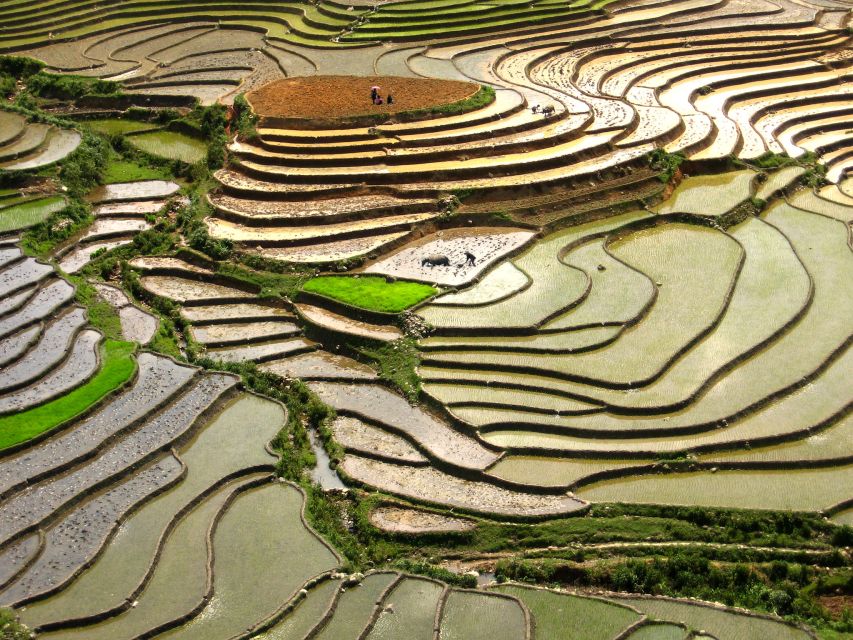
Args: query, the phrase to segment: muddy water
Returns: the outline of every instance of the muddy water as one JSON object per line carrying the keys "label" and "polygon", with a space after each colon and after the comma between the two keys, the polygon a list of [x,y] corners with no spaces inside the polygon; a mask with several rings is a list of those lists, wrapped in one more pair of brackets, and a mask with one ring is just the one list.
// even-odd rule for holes
{"label": "muddy water", "polygon": [[88,199],[93,202],[100,203],[127,200],[150,200],[167,197],[174,194],[180,189],[179,185],[172,182],[160,180],[148,180],[136,182],[112,184],[99,187],[90,193]]}
{"label": "muddy water", "polygon": [[303,495],[290,485],[274,483],[264,486],[242,495],[228,510],[214,537],[214,594],[203,611],[188,623],[159,637],[186,640],[206,640],[236,637],[248,628],[270,617],[310,578],[338,566],[337,557],[305,528],[300,518],[303,501]]}
{"label": "muddy water", "polygon": [[752,181],[755,175],[752,171],[739,171],[723,174],[692,177],[685,179],[666,202],[655,209],[660,214],[678,213],[693,213],[698,215],[713,216],[722,215],[750,197]]}
{"label": "muddy water", "polygon": [[154,553],[159,536],[173,516],[194,498],[223,477],[251,466],[274,463],[274,458],[264,450],[263,445],[274,437],[283,425],[285,413],[278,404],[254,396],[244,395],[224,410],[178,453],[188,467],[187,476],[177,487],[151,501],[124,522],[116,536],[96,563],[67,589],[55,597],[28,607],[24,615],[30,622],[44,623],[53,620],[92,614],[116,605],[139,583]]}
{"label": "muddy water", "polygon": [[339,581],[329,580],[312,589],[304,600],[298,605],[296,609],[269,631],[256,637],[255,640],[301,640],[317,623],[331,604],[340,585]]}
{"label": "muddy water", "polygon": [[406,578],[389,593],[385,601],[385,610],[381,613],[367,640],[432,640],[434,621],[439,600],[444,590],[441,584],[426,580],[411,578]]}
{"label": "muddy water", "polygon": [[334,615],[327,625],[316,638],[319,640],[338,640],[358,637],[368,622],[377,601],[383,592],[390,584],[394,578],[396,574],[378,573],[366,577],[361,584],[349,587],[341,595]]}
{"label": "muddy water", "polygon": [[513,640],[526,637],[526,624],[523,612],[518,603],[508,599],[473,592],[453,591],[447,598],[441,624],[440,640]]}

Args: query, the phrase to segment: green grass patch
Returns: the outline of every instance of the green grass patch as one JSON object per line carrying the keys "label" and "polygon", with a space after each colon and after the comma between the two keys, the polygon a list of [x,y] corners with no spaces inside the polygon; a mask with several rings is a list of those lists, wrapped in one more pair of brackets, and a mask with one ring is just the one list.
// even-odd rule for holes
{"label": "green grass patch", "polygon": [[123,160],[115,160],[108,164],[104,172],[103,180],[105,184],[109,184],[149,180],[170,180],[172,176],[169,171],[163,168],[144,166],[131,161]]}
{"label": "green grass patch", "polygon": [[376,365],[381,378],[390,382],[394,385],[411,401],[417,401],[421,386],[421,381],[416,371],[420,361],[420,353],[414,340],[410,338],[403,338],[392,343],[384,344],[376,348],[366,347],[357,349],[364,356],[372,360]]}
{"label": "green grass patch", "polygon": [[177,359],[182,359],[183,357],[178,344],[174,328],[168,320],[161,319],[160,326],[149,344],[149,348],[154,351]]}
{"label": "green grass patch", "polygon": [[133,375],[136,369],[136,360],[132,357],[136,347],[135,343],[112,340],[106,340],[101,350],[101,367],[97,374],[85,384],[64,396],[50,402],[16,414],[0,417],[0,450],[25,442],[74,418],[128,381]]}
{"label": "green grass patch", "polygon": [[86,308],[90,324],[95,328],[101,331],[107,339],[122,340],[122,330],[120,318],[117,310],[110,304],[98,295],[96,289],[83,278],[79,277],[69,277],[70,281],[76,286],[76,301]]}
{"label": "green grass patch", "polygon": [[267,271],[253,270],[231,262],[220,262],[217,267],[217,273],[230,278],[260,289],[258,295],[262,298],[293,298],[303,284],[310,277],[306,272],[297,270],[279,273]]}
{"label": "green grass patch", "polygon": [[27,201],[4,208],[0,212],[0,232],[7,232],[31,227],[44,221],[52,214],[64,208],[66,201],[63,196],[54,196],[46,198]]}
{"label": "green grass patch", "polygon": [[389,283],[383,277],[320,276],[307,281],[303,286],[303,290],[321,295],[361,308],[382,312],[397,313],[409,308],[436,294],[438,290],[429,285],[419,283],[398,281]]}

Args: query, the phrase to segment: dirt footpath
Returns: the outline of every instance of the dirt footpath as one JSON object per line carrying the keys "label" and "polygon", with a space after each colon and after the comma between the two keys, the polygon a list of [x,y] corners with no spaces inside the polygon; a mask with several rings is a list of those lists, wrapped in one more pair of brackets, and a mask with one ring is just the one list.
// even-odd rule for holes
{"label": "dirt footpath", "polygon": [[[351,76],[312,76],[288,78],[272,82],[248,94],[247,98],[258,115],[266,117],[293,118],[328,118],[361,116],[369,114],[391,114],[441,105],[459,101],[475,95],[480,88],[477,84],[457,81],[386,76],[361,77]],[[371,103],[371,90],[372,86],[380,86],[379,93],[385,102],[389,93],[393,95],[393,105],[375,105]]]}

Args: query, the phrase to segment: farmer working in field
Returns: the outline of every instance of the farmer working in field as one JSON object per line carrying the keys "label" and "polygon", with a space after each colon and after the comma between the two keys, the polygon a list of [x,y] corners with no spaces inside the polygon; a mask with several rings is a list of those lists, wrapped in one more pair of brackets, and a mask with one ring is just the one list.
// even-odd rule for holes
{"label": "farmer working in field", "polygon": [[465,252],[466,262],[466,266],[474,266],[476,260],[475,255],[467,251]]}

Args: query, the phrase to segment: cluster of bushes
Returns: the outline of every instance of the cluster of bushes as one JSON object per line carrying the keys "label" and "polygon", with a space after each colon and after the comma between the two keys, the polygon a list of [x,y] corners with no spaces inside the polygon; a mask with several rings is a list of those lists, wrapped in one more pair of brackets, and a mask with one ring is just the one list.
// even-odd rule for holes
{"label": "cluster of bushes", "polygon": [[30,640],[33,636],[28,628],[17,622],[16,618],[13,612],[7,609],[0,609],[0,637],[3,640]]}
{"label": "cluster of bushes", "polygon": [[659,148],[654,150],[649,154],[648,159],[649,165],[652,170],[658,172],[660,180],[665,183],[669,183],[677,173],[681,165],[686,159],[684,155],[680,153],[669,153]]}
{"label": "cluster of bushes", "polygon": [[22,244],[27,251],[34,254],[43,256],[48,254],[59,244],[69,238],[80,229],[93,221],[89,207],[81,200],[71,199],[64,208],[50,215],[47,219],[31,228],[24,235]]}
{"label": "cluster of bushes", "polygon": [[581,563],[562,560],[508,560],[499,562],[496,571],[497,579],[539,583],[557,583],[578,586],[592,586],[614,591],[680,597],[691,597],[808,620],[825,620],[827,615],[814,596],[826,591],[830,583],[848,593],[853,585],[853,575],[849,570],[833,575],[807,565],[778,561],[760,564],[713,562],[697,551],[680,551],[669,557],[637,558]]}
{"label": "cluster of bushes", "polygon": [[233,105],[234,110],[233,127],[237,131],[241,138],[248,140],[254,140],[257,136],[256,126],[258,121],[257,116],[253,113],[249,104],[245,97],[242,93],[235,97]]}
{"label": "cluster of bushes", "polygon": [[57,75],[41,71],[27,79],[26,85],[29,92],[41,98],[65,100],[75,100],[89,95],[110,96],[121,96],[121,85],[116,82],[74,75]]}
{"label": "cluster of bushes", "polygon": [[202,221],[205,216],[211,213],[209,205],[198,193],[192,195],[190,205],[183,210],[178,218],[178,223],[182,230],[185,238],[190,247],[216,260],[227,260],[233,252],[233,242],[226,240],[216,240],[210,237],[206,226]]}
{"label": "cluster of bushes", "polygon": [[72,197],[81,198],[93,188],[102,183],[104,174],[110,154],[110,150],[105,140],[90,134],[84,134],[80,145],[63,161],[59,176]]}
{"label": "cluster of bushes", "polygon": [[119,83],[81,76],[52,74],[43,71],[45,65],[41,62],[30,58],[15,56],[0,56],[0,93],[5,97],[13,92],[17,80],[24,81],[28,93],[41,98],[67,100],[73,100],[89,95],[99,95],[116,96],[121,95],[121,87]]}
{"label": "cluster of bushes", "polygon": [[41,62],[29,58],[13,56],[0,56],[0,98],[9,98],[15,90],[16,86],[18,80],[24,80],[35,74],[39,73],[44,66]]}

